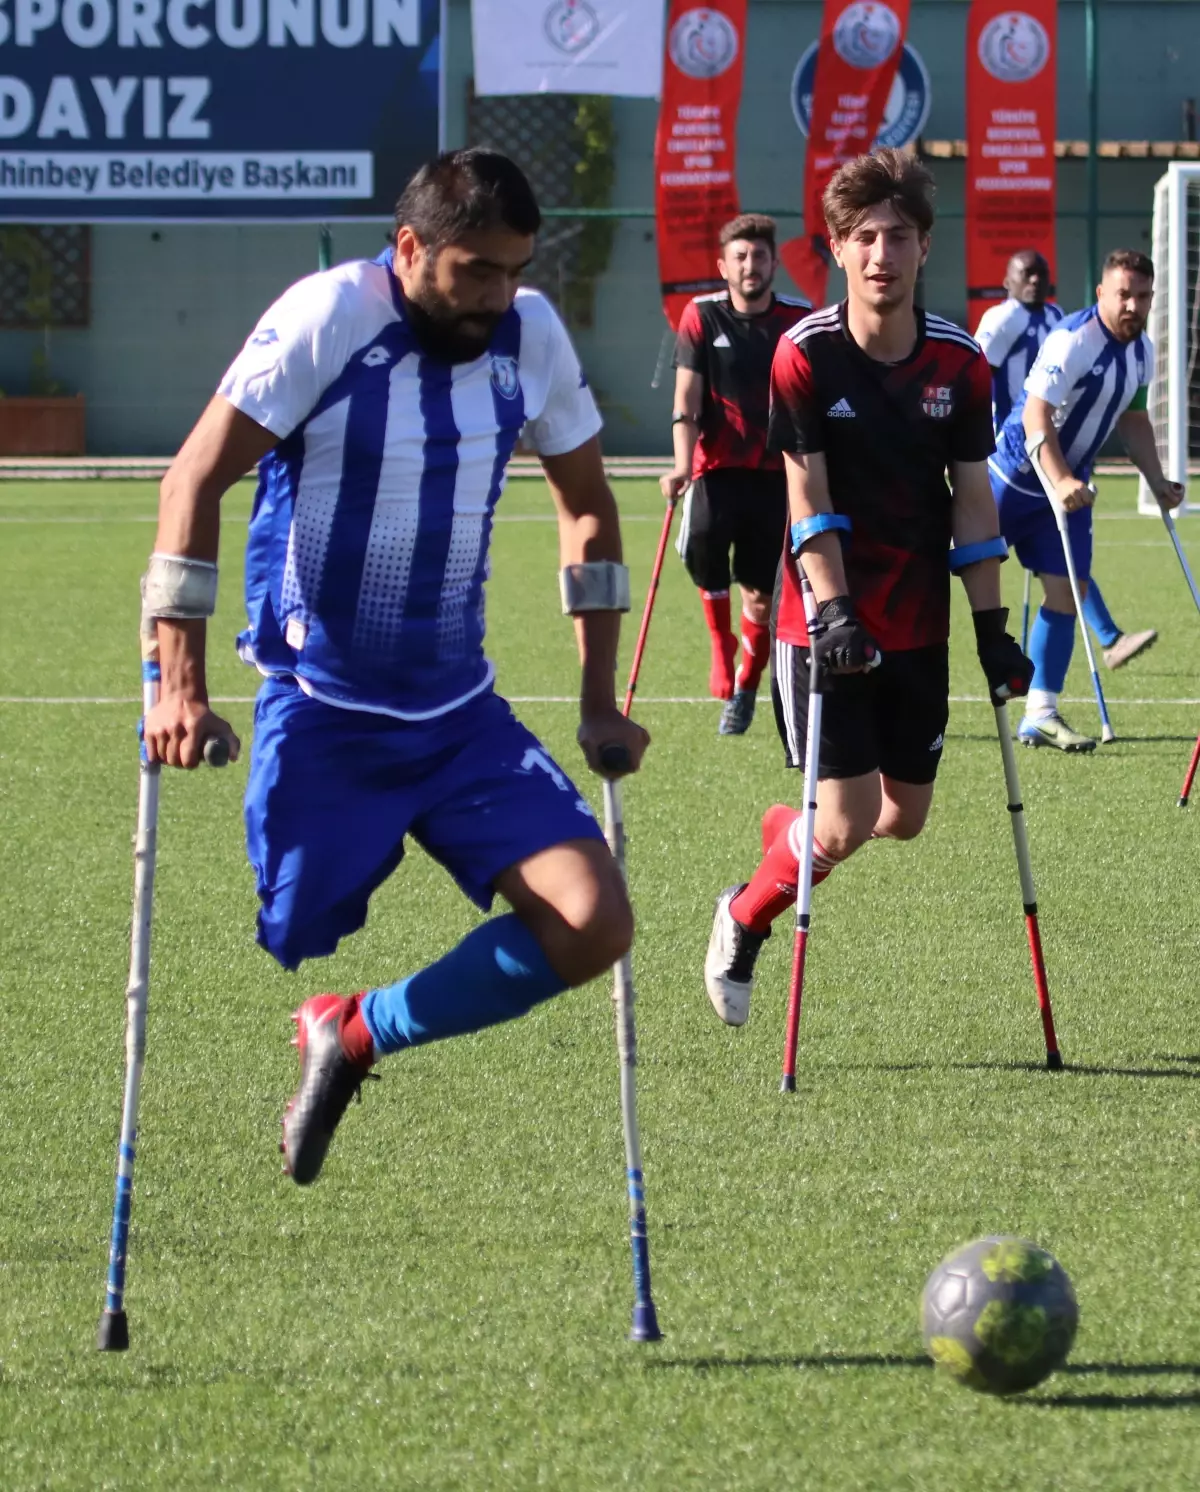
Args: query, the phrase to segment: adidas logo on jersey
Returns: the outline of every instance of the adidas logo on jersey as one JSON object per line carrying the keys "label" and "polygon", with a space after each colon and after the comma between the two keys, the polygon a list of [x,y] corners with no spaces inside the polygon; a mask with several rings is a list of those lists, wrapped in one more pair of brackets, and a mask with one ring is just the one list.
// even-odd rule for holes
{"label": "adidas logo on jersey", "polygon": [[844,396],[836,402],[827,412],[827,418],[846,419],[856,418],[856,413]]}
{"label": "adidas logo on jersey", "polygon": [[731,343],[727,334],[721,332],[713,341],[712,346],[715,348],[727,349],[731,347]]}

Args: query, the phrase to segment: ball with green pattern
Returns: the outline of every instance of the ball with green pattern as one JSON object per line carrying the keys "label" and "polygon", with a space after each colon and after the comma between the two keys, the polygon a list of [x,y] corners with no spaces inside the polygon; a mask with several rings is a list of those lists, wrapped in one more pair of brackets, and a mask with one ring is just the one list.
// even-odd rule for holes
{"label": "ball with green pattern", "polygon": [[1017,1237],[992,1236],[966,1244],[942,1261],[928,1279],[921,1299],[923,1342],[938,1369],[977,1391],[1001,1395],[1018,1393],[1037,1385],[1066,1362],[1078,1326],[1078,1305],[1069,1277],[1052,1255],[1035,1244]]}

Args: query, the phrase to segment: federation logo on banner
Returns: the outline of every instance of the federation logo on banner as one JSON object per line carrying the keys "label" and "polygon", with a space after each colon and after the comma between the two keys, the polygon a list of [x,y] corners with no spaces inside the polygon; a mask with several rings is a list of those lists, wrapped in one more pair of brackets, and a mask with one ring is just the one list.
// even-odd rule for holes
{"label": "federation logo on banner", "polygon": [[596,40],[600,30],[599,18],[588,0],[554,0],[546,12],[543,24],[545,35],[552,45],[567,55],[579,53]]}
{"label": "federation logo on banner", "polygon": [[1035,77],[1045,66],[1050,56],[1050,41],[1046,30],[1036,18],[1023,11],[1010,11],[994,17],[982,30],[978,44],[978,55],[983,66],[997,80],[1008,83],[1026,82]]}
{"label": "federation logo on banner", "polygon": [[737,58],[739,42],[737,27],[721,11],[708,8],[687,10],[671,28],[668,45],[670,55],[677,68],[689,77],[704,80],[718,77],[727,71]]}
{"label": "federation logo on banner", "polygon": [[[931,88],[929,74],[919,53],[906,42],[874,145],[901,148],[915,140],[926,124],[931,106]],[[812,103],[819,43],[814,41],[802,55],[794,72],[791,85],[791,101],[793,116],[801,133],[807,137],[810,132]]]}
{"label": "federation logo on banner", "polygon": [[853,3],[838,18],[833,31],[833,44],[838,55],[849,65],[862,70],[874,69],[882,65],[891,56],[901,39],[904,28],[892,7],[882,3]]}

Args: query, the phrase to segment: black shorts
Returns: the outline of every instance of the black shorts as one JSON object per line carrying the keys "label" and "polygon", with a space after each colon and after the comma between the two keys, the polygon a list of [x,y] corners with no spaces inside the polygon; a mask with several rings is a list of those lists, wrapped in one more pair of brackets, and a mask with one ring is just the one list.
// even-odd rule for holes
{"label": "black shorts", "polygon": [[[869,673],[830,677],[825,684],[818,779],[847,779],[877,771],[897,781],[913,784],[932,784],[938,771],[948,719],[948,645],[941,645],[884,653],[881,664]],[[776,641],[772,653],[772,693],[776,719],[788,766],[803,768],[807,732],[809,685],[809,650]]]}
{"label": "black shorts", "polygon": [[784,542],[788,506],[785,472],[741,468],[713,469],[693,482],[685,501],[679,539],[676,546],[695,585],[704,591],[728,591],[732,579],[748,589],[771,594]]}

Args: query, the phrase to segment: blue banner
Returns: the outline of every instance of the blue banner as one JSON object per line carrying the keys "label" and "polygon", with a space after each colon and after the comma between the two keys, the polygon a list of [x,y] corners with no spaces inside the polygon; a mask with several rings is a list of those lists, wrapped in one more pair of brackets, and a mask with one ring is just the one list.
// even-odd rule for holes
{"label": "blue banner", "polygon": [[438,0],[0,0],[0,220],[28,222],[142,220],[331,220],[389,215],[408,175],[437,150],[441,46]]}

